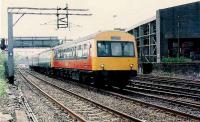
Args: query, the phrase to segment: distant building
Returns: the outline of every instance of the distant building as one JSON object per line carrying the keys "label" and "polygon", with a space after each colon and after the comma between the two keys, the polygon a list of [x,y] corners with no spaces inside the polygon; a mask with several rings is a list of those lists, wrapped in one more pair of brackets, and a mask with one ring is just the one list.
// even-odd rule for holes
{"label": "distant building", "polygon": [[183,56],[189,58],[193,60],[200,60],[200,2],[196,2],[188,4],[173,7],[164,9],[157,10],[156,15],[156,16],[135,25],[125,30],[128,32],[136,36],[138,48],[140,62],[161,62],[163,57],[176,57]]}

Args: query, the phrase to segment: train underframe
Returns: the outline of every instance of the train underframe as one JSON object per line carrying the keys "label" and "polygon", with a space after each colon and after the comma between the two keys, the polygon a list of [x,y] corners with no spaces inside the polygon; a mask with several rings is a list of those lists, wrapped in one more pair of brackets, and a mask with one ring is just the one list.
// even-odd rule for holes
{"label": "train underframe", "polygon": [[94,84],[97,86],[105,86],[103,85],[116,86],[122,88],[129,84],[131,78],[136,76],[137,75],[137,71],[133,70],[127,71],[109,71],[105,70],[95,71],[82,70],[76,69],[72,69],[54,68],[47,68],[36,66],[31,66],[31,70],[32,69],[37,72],[39,72],[43,74],[58,78],[71,79],[75,80],[88,84]]}

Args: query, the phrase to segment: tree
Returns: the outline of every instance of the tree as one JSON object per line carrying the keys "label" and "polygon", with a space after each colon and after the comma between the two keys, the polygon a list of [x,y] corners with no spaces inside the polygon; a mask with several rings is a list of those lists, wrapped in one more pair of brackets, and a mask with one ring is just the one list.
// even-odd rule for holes
{"label": "tree", "polygon": [[1,50],[5,50],[6,49],[5,40],[6,39],[2,39],[1,42]]}

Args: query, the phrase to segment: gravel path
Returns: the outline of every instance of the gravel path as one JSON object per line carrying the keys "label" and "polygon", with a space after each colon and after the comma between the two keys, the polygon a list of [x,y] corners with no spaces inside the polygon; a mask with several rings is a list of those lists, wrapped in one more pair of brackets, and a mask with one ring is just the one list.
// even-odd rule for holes
{"label": "gravel path", "polygon": [[30,85],[27,83],[23,81],[25,80],[18,77],[17,79],[19,84],[19,86],[22,90],[23,93],[34,112],[39,122],[68,122],[72,121],[69,117],[68,119],[68,115],[67,115],[60,110],[50,102],[42,95]]}
{"label": "gravel path", "polygon": [[16,122],[15,110],[25,111],[25,108],[21,100],[21,95],[19,91],[17,86],[9,84],[5,84],[9,87],[6,88],[6,93],[2,96],[0,96],[0,121],[4,121],[5,120],[9,121]]}
{"label": "gravel path", "polygon": [[159,122],[163,121],[170,122],[190,122],[193,121],[182,117],[170,114],[157,109],[136,103],[128,101],[123,99],[119,99],[111,96],[98,93],[90,89],[91,90],[84,88],[65,82],[61,82],[57,80],[53,80],[50,78],[46,76],[38,75],[41,77],[45,78],[53,83],[58,85],[61,86],[66,89],[82,95],[83,96],[96,101],[114,109],[126,113],[135,117],[138,118],[145,120],[148,122]]}

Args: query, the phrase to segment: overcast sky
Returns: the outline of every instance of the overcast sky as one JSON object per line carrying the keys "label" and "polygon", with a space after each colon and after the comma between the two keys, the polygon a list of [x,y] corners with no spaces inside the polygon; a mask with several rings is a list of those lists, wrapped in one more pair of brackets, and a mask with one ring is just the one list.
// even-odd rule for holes
{"label": "overcast sky", "polygon": [[[1,23],[0,27],[1,29],[0,33],[0,37],[7,37],[7,7],[44,7],[48,8],[49,7],[53,8],[58,6],[61,7],[65,7],[66,3],[68,3],[69,8],[76,8],[89,9],[89,13],[94,14],[91,16],[70,16],[69,21],[73,24],[69,31],[69,29],[64,29],[56,30],[56,16],[45,16],[27,15],[23,16],[21,20],[14,26],[14,36],[59,36],[59,38],[63,38],[74,39],[88,35],[96,32],[100,30],[110,30],[114,28],[127,28],[140,22],[151,17],[155,16],[156,10],[160,9],[179,5],[199,1],[197,0],[0,0],[1,13],[0,18]],[[19,16],[15,15],[13,20],[16,21]]]}

